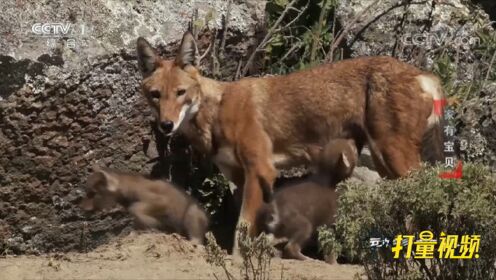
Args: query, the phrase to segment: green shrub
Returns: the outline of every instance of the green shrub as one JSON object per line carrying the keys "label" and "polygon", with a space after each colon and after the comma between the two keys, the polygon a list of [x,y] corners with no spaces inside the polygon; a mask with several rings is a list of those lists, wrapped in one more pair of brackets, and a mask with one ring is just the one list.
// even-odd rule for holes
{"label": "green shrub", "polygon": [[[339,0],[319,0],[315,1],[303,0],[297,0],[292,7],[281,20],[280,25],[276,26],[276,31],[265,48],[265,54],[264,59],[266,63],[266,72],[274,74],[283,74],[307,68],[321,63],[325,60],[326,56],[338,56],[335,58],[340,58],[338,49],[332,54],[328,53],[340,27],[336,20],[335,13],[336,8],[339,4]],[[268,26],[273,27],[287,8],[293,1],[288,0],[267,0],[266,10]]]}
{"label": "green shrub", "polygon": [[[232,273],[233,268],[226,251],[221,249],[212,233],[207,233],[206,238],[206,252],[204,256],[205,260],[214,267],[222,268],[227,280],[245,279],[243,280],[266,280],[270,279],[271,260],[274,255],[274,250],[269,239],[263,233],[254,238],[250,237],[248,233],[248,225],[243,223],[238,226],[236,234],[238,239],[239,251],[238,251],[242,261],[240,268],[239,278],[235,277],[235,273]],[[215,276],[217,280],[219,278]]]}
{"label": "green shrub", "polygon": [[[322,250],[326,251],[333,250],[350,259],[363,262],[368,279],[495,279],[496,243],[496,179],[489,169],[480,165],[468,164],[464,167],[462,180],[449,180],[437,178],[441,168],[424,168],[401,180],[388,180],[373,186],[349,182],[340,185],[338,189],[340,193],[338,214],[335,228],[320,230],[319,237]],[[392,242],[397,235],[417,234],[414,240],[418,240],[418,233],[428,229],[434,233],[434,239],[438,240],[442,232],[452,235],[481,235],[478,258],[462,260],[432,258],[434,259],[424,259],[405,258],[402,253],[398,259],[393,259],[392,246],[377,248],[370,248],[370,238],[387,238]]]}

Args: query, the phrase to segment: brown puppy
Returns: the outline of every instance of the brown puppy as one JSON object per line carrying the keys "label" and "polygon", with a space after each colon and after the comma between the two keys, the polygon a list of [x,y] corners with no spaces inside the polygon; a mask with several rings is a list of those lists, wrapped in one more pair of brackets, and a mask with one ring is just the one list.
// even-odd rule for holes
{"label": "brown puppy", "polygon": [[[264,206],[259,214],[260,226],[268,233],[273,234],[276,239],[288,241],[284,248],[284,257],[304,260],[309,258],[301,253],[302,248],[319,226],[334,224],[337,205],[337,195],[335,189],[335,185],[350,176],[358,160],[358,154],[353,140],[337,139],[328,143],[323,149],[316,152],[311,152],[315,158],[317,165],[316,173],[304,181],[283,186],[275,193],[273,202]],[[330,256],[329,262],[335,262],[334,257]]]}
{"label": "brown puppy", "polygon": [[89,211],[113,207],[116,202],[124,207],[133,215],[138,226],[163,230],[172,230],[186,236],[191,240],[199,243],[203,243],[204,236],[208,226],[208,218],[205,212],[195,200],[183,191],[168,183],[158,180],[149,180],[140,175],[128,174],[105,168],[99,169],[95,167],[95,172],[88,177],[87,188],[87,196],[81,204],[82,208]]}

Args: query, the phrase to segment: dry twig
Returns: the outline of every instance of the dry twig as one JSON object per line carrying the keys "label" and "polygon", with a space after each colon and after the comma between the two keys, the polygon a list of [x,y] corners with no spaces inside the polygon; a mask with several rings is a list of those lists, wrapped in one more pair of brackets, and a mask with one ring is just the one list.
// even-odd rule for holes
{"label": "dry twig", "polygon": [[269,30],[265,36],[262,41],[253,51],[247,61],[243,69],[241,76],[245,76],[247,73],[257,53],[265,48],[266,44],[271,40],[273,35],[275,34],[278,29],[279,26],[289,10],[291,10],[298,0],[292,0],[286,7],[274,24]]}

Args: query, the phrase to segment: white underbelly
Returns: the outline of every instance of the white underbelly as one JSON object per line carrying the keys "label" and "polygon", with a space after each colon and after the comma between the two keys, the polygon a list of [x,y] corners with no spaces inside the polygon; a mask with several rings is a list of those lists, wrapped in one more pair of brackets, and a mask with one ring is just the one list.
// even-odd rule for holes
{"label": "white underbelly", "polygon": [[[234,168],[241,168],[242,166],[238,160],[234,152],[234,149],[230,147],[223,147],[218,149],[217,153],[214,155],[213,160],[216,165],[219,166]],[[295,161],[297,160],[286,154],[272,154],[271,157],[272,164],[277,168],[285,167],[289,167],[298,163]]]}
{"label": "white underbelly", "polygon": [[214,155],[213,160],[216,165],[219,165],[231,167],[241,167],[241,166],[235,155],[234,150],[233,148],[229,147],[222,147],[218,149],[216,154]]}

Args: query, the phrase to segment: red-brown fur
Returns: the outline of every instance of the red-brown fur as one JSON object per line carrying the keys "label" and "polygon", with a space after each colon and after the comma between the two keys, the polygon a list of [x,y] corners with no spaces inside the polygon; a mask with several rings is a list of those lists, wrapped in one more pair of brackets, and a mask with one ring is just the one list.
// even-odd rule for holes
{"label": "red-brown fur", "polygon": [[[172,121],[175,127],[165,133],[183,133],[197,150],[211,156],[221,171],[243,191],[240,218],[249,223],[252,235],[257,232],[254,223],[256,214],[264,199],[269,200],[277,169],[310,162],[309,147],[317,145],[323,146],[333,138],[350,138],[354,140],[359,152],[365,143],[371,148],[375,164],[381,176],[392,178],[403,176],[419,166],[422,140],[427,131],[437,126],[438,118],[433,115],[433,98],[442,96],[438,78],[433,75],[390,57],[362,57],[319,66],[287,75],[258,78],[246,78],[233,82],[219,82],[201,76],[195,66],[196,45],[190,33],[185,33],[177,58],[173,61],[161,59],[144,39],[138,39],[138,53],[139,65],[144,77],[142,85],[143,93],[157,113],[157,119],[163,124]],[[159,99],[154,101],[151,95],[155,95]],[[180,111],[187,112],[181,117]]]}

